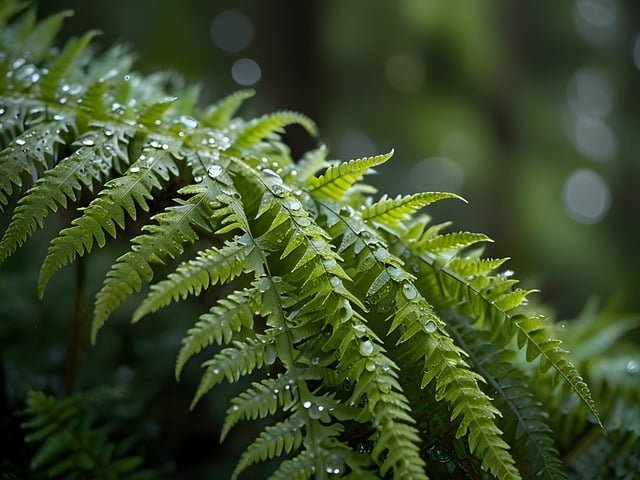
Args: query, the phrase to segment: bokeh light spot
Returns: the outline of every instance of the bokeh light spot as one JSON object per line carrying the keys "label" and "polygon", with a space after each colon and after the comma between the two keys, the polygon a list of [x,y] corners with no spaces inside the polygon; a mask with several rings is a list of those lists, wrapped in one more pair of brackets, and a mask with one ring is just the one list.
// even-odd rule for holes
{"label": "bokeh light spot", "polygon": [[573,12],[573,20],[576,30],[586,39],[596,44],[608,44],[617,37],[618,8],[615,2],[611,0],[577,0],[574,5]]}
{"label": "bokeh light spot", "polygon": [[579,116],[604,117],[611,111],[614,103],[614,94],[613,89],[607,80],[604,79],[601,75],[589,68],[584,68],[577,71],[572,77],[569,82],[567,90],[567,99],[572,110]]}
{"label": "bokeh light spot", "polygon": [[595,224],[605,217],[610,207],[611,199],[611,195],[609,187],[603,178],[595,172],[589,169],[579,169],[572,173],[565,182],[563,190],[563,200],[565,209],[569,216],[579,223],[586,224]]}
{"label": "bokeh light spot", "polygon": [[617,140],[615,135],[608,125],[601,120],[585,117],[580,117],[575,121],[574,136],[574,141],[577,149],[584,155],[594,160],[603,161],[611,160],[617,149]]}
{"label": "bokeh light spot", "polygon": [[241,12],[236,10],[230,9],[222,12],[215,17],[211,24],[210,31],[211,37],[215,45],[223,51],[235,53],[242,51],[248,47],[253,38],[253,26],[251,21],[248,16]]}
{"label": "bokeh light spot", "polygon": [[239,85],[246,86],[250,86],[256,84],[261,78],[261,70],[259,65],[254,60],[247,58],[243,58],[236,61],[231,68],[231,73],[232,77]]}

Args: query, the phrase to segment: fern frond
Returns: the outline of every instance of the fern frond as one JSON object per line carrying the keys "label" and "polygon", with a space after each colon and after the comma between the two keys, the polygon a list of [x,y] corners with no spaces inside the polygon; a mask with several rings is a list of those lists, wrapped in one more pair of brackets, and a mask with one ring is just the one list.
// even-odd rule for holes
{"label": "fern frond", "polygon": [[[202,396],[208,392],[217,384],[226,378],[231,383],[235,382],[242,376],[246,375],[257,368],[261,368],[265,361],[265,353],[268,349],[272,349],[275,347],[266,341],[263,342],[255,339],[248,338],[243,341],[237,341],[233,342],[233,347],[226,348],[204,363],[205,371],[202,377],[191,405],[191,409],[195,406]],[[268,359],[273,357],[266,356]]]}
{"label": "fern frond", "polygon": [[275,413],[278,407],[285,408],[293,401],[293,395],[295,390],[293,378],[289,375],[280,374],[277,378],[271,379],[264,379],[259,383],[253,382],[250,388],[241,393],[240,395],[231,400],[232,405],[227,411],[223,427],[221,433],[221,442],[225,438],[231,429],[238,422],[244,420],[254,420],[258,418],[264,418]]}
{"label": "fern frond", "polygon": [[203,115],[202,122],[207,126],[214,128],[223,128],[228,125],[230,121],[238,109],[245,100],[254,96],[256,92],[252,89],[247,89],[238,91],[224,98],[207,109]]}
{"label": "fern frond", "polygon": [[210,309],[208,313],[201,315],[195,326],[188,331],[177,358],[175,370],[176,379],[180,376],[182,369],[188,360],[202,349],[211,344],[226,344],[230,343],[235,332],[239,332],[244,328],[250,331],[253,326],[253,317],[259,291],[256,287],[229,294]]}
{"label": "fern frond", "polygon": [[304,115],[294,112],[286,111],[265,115],[247,123],[242,130],[238,133],[231,146],[224,152],[231,156],[237,156],[243,150],[249,148],[272,133],[280,131],[284,127],[293,124],[299,124],[313,136],[317,135],[317,128],[314,122]]}
{"label": "fern frond", "polygon": [[288,454],[296,450],[301,446],[303,439],[303,434],[301,430],[305,423],[299,414],[294,413],[286,419],[273,426],[268,426],[244,451],[232,475],[232,479],[238,478],[239,474],[254,463],[280,456],[284,453]]}
{"label": "fern frond", "polygon": [[[481,374],[503,415],[502,425],[505,435],[519,459],[519,463],[528,467],[528,476],[552,480],[566,478],[565,474],[562,470],[562,463],[553,438],[553,433],[547,422],[548,416],[542,405],[527,389],[528,380],[523,372],[519,371],[515,366],[499,360],[497,349],[487,341],[486,336],[467,325],[464,319],[450,316],[448,324],[457,344],[467,352],[469,363]],[[501,356],[506,356],[508,352],[503,352]]]}
{"label": "fern frond", "polygon": [[283,461],[275,472],[267,478],[270,480],[307,480],[312,477],[315,471],[315,461],[311,453],[307,450],[303,450],[300,454],[288,460]]}
{"label": "fern frond", "polygon": [[244,238],[238,238],[233,241],[229,241],[220,249],[212,247],[198,253],[195,258],[183,263],[163,281],[152,285],[150,292],[137,308],[133,315],[132,322],[136,322],[145,315],[157,310],[173,301],[185,298],[189,295],[199,295],[201,291],[206,289],[218,283],[225,283],[244,272],[251,263],[245,259],[253,254],[254,246]]}
{"label": "fern frond", "polygon": [[[125,440],[117,443],[109,439],[110,432],[107,427],[97,426],[94,418],[85,409],[87,404],[97,399],[95,392],[87,392],[61,400],[32,390],[28,395],[25,413],[29,418],[22,423],[23,428],[31,431],[26,437],[26,442],[40,444],[31,461],[31,470],[45,472],[49,477],[56,478],[86,478],[118,478],[133,480],[153,479],[155,474],[150,471],[141,470],[142,459],[131,454]],[[104,393],[98,393],[97,398],[103,397]]]}
{"label": "fern frond", "polygon": [[[48,170],[20,200],[13,214],[12,219],[0,242],[0,263],[12,253],[38,228],[42,228],[45,217],[51,212],[55,212],[59,206],[67,207],[67,199],[76,201],[79,193],[85,190],[92,191],[95,182],[101,182],[111,171],[114,159],[120,150],[121,146],[126,144],[131,133],[125,126],[108,136],[97,132],[88,132],[76,142],[77,151],[61,161],[53,168]],[[59,135],[51,135],[51,145],[63,142]],[[115,148],[116,143],[119,148]]]}
{"label": "fern frond", "polygon": [[460,196],[451,193],[435,192],[426,192],[392,198],[384,196],[377,202],[365,208],[362,212],[362,219],[372,221],[384,226],[396,226],[401,222],[409,217],[418,210],[439,200],[453,198],[463,200]]}
{"label": "fern frond", "polygon": [[357,159],[331,166],[327,170],[324,174],[318,177],[310,177],[307,183],[307,188],[312,195],[317,198],[337,201],[341,199],[346,192],[370,169],[387,161],[393,154],[393,150],[386,154],[376,156]]}
{"label": "fern frond", "polygon": [[62,86],[65,75],[87,47],[92,38],[96,36],[98,32],[92,31],[87,33],[78,39],[74,39],[69,41],[60,55],[43,76],[39,83],[41,94],[45,100],[54,102],[59,100],[60,91]]}
{"label": "fern frond", "polygon": [[167,258],[175,258],[184,251],[184,243],[193,243],[199,237],[196,228],[206,232],[212,230],[211,220],[212,214],[211,202],[218,191],[213,182],[207,181],[197,187],[180,190],[191,195],[187,200],[176,200],[177,205],[170,206],[152,218],[157,223],[144,226],[145,233],[132,240],[132,250],[119,257],[108,273],[103,286],[96,296],[92,329],[92,337],[95,341],[96,334],[108,317],[121,303],[130,294],[141,289],[143,284],[149,282],[153,277],[152,263],[164,263]]}
{"label": "fern frond", "polygon": [[69,10],[64,10],[39,21],[30,33],[23,47],[24,51],[29,53],[29,61],[35,64],[43,60],[48,53],[56,37],[62,26],[63,21],[67,18],[73,15],[73,11]]}
{"label": "fern frond", "polygon": [[102,191],[83,211],[83,215],[72,221],[72,226],[61,231],[58,237],[54,238],[42,266],[38,286],[40,296],[42,296],[46,285],[55,272],[78,256],[90,252],[95,241],[100,248],[106,244],[105,232],[115,238],[117,233],[117,227],[125,228],[125,212],[135,221],[138,207],[145,211],[149,210],[148,201],[153,198],[152,190],[163,187],[161,181],[168,181],[171,175],[178,175],[178,168],[171,152],[177,148],[177,141],[171,140],[172,149],[160,150],[151,147],[145,148],[139,158],[130,167],[127,175],[108,181]]}

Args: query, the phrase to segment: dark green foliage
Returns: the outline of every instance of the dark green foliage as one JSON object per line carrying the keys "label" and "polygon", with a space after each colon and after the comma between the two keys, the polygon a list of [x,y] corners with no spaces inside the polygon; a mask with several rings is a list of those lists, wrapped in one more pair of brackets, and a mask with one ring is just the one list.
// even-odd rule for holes
{"label": "dark green foliage", "polygon": [[157,478],[155,473],[148,470],[142,470],[143,459],[131,453],[134,443],[132,438],[126,438],[115,441],[111,439],[113,421],[100,425],[91,411],[91,407],[99,403],[112,402],[117,399],[118,389],[99,389],[79,394],[60,400],[39,392],[30,392],[27,401],[27,406],[24,413],[28,418],[21,424],[28,432],[25,441],[38,445],[30,465],[34,472],[46,472],[47,478],[84,479],[114,479],[141,480]]}
{"label": "dark green foliage", "polygon": [[[9,257],[60,208],[76,213],[69,225],[55,234],[42,264],[38,286],[40,296],[59,269],[122,236],[131,239],[131,249],[113,261],[94,303],[92,340],[112,314],[130,295],[147,289],[132,318],[135,322],[171,303],[216,291],[216,300],[185,334],[174,372],[179,376],[188,360],[203,349],[209,353],[193,404],[222,382],[254,381],[231,401],[220,437],[225,440],[239,422],[262,420],[270,424],[240,454],[234,478],[258,462],[283,457],[270,478],[440,478],[444,475],[473,478],[562,478],[566,475],[552,429],[560,421],[573,422],[565,430],[590,428],[601,432],[599,415],[589,389],[556,338],[553,324],[526,304],[529,293],[501,269],[504,259],[484,259],[478,245],[491,240],[486,235],[467,232],[441,233],[449,224],[434,225],[417,211],[434,202],[459,196],[436,192],[375,200],[373,188],[361,183],[364,174],[390,159],[392,153],[342,162],[329,159],[323,146],[293,160],[279,133],[294,122],[316,135],[314,123],[302,114],[284,111],[246,121],[234,115],[251,91],[241,91],[204,110],[195,107],[191,90],[171,92],[163,75],[144,77],[130,71],[130,57],[117,47],[98,57],[87,49],[92,33],[70,42],[57,54],[49,46],[65,13],[36,24],[31,9],[13,23],[1,25],[3,83],[0,98],[0,204],[15,206],[0,245],[0,260]],[[33,461],[57,470],[71,466],[72,458],[92,469],[99,463],[123,474],[139,466],[136,460],[117,460],[105,433],[82,420],[83,395],[59,401],[34,392],[29,401],[31,439],[46,441]],[[565,421],[550,417],[550,399],[576,399]],[[13,0],[0,2],[0,17],[4,22],[18,10]],[[75,432],[81,441],[72,448],[63,441]],[[570,467],[578,469],[586,452],[579,452]],[[619,460],[616,469],[635,468],[636,463]],[[95,452],[96,462],[89,464],[82,452]],[[626,435],[619,441],[635,452]]]}

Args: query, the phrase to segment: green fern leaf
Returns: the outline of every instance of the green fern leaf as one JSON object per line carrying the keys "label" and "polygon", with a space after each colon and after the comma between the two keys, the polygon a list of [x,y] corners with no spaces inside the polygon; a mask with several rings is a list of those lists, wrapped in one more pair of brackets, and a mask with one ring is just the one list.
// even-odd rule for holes
{"label": "green fern leaf", "polygon": [[333,166],[329,167],[325,173],[318,177],[310,177],[307,183],[307,188],[312,195],[317,198],[337,201],[341,199],[346,192],[370,169],[387,161],[393,154],[393,150],[386,154],[353,160]]}
{"label": "green fern leaf", "polygon": [[54,102],[58,100],[59,91],[63,82],[64,76],[78,58],[86,48],[91,40],[97,35],[97,31],[91,31],[78,39],[70,40],[61,54],[56,61],[43,76],[39,84],[42,96],[45,100]]}
{"label": "green fern leaf", "polygon": [[57,150],[57,146],[65,143],[61,135],[68,130],[69,125],[62,121],[38,124],[15,138],[9,146],[0,152],[0,204],[4,205],[8,203],[7,195],[11,195],[15,186],[22,187],[22,176],[27,173],[32,176],[34,167],[48,169],[48,161]]}
{"label": "green fern leaf", "polygon": [[85,410],[86,406],[97,401],[103,401],[114,394],[109,391],[97,390],[75,395],[62,400],[35,391],[29,392],[25,414],[29,417],[22,424],[23,428],[31,431],[25,436],[26,443],[40,444],[31,460],[31,469],[35,472],[42,472],[52,478],[120,478],[124,480],[145,480],[154,478],[153,472],[140,469],[142,458],[130,454],[130,448],[125,439],[116,444],[109,439],[109,428],[95,426],[95,419]]}
{"label": "green fern leaf", "polygon": [[254,463],[280,456],[284,453],[290,453],[296,450],[301,446],[303,438],[302,427],[306,424],[299,414],[294,413],[285,420],[273,426],[268,426],[246,449],[243,453],[232,475],[232,479],[238,478],[239,474]]}
{"label": "green fern leaf", "polygon": [[480,242],[490,242],[494,241],[484,234],[467,232],[455,232],[451,233],[437,235],[427,238],[425,238],[419,243],[422,250],[428,252],[433,252],[437,253],[455,250],[456,251],[462,248],[465,248]]}
{"label": "green fern leaf", "polygon": [[[55,167],[47,171],[20,200],[14,212],[12,220],[0,242],[0,262],[16,250],[38,227],[42,228],[45,217],[52,211],[56,211],[59,205],[66,208],[68,199],[76,201],[79,193],[85,190],[92,191],[94,182],[100,182],[110,173],[117,150],[111,146],[115,143],[126,145],[130,131],[125,127],[108,136],[92,131],[79,138],[75,145],[77,149],[73,154],[59,162]],[[62,142],[60,137],[52,135],[51,142]],[[90,147],[82,145],[97,145]]]}
{"label": "green fern leaf", "polygon": [[442,199],[455,198],[460,200],[464,200],[457,195],[451,193],[435,192],[427,192],[393,198],[389,198],[385,195],[376,203],[366,208],[362,211],[362,216],[365,221],[370,220],[386,226],[396,226],[419,209]]}
{"label": "green fern leaf", "polygon": [[202,120],[204,125],[214,128],[223,128],[228,125],[233,116],[241,105],[245,100],[254,96],[256,92],[252,89],[247,89],[238,91],[230,95],[208,108],[204,114]]}
{"label": "green fern leaf", "polygon": [[312,477],[315,471],[315,460],[312,454],[307,450],[303,450],[301,453],[294,457],[281,463],[276,471],[269,476],[269,480],[307,480]]}
{"label": "green fern leaf", "polygon": [[188,334],[183,340],[183,344],[177,358],[175,370],[176,378],[179,378],[181,371],[188,360],[202,349],[211,344],[228,344],[232,339],[235,332],[239,332],[244,328],[250,331],[253,326],[254,305],[257,303],[258,289],[255,288],[232,293],[225,298],[221,299],[207,313],[200,316],[199,320],[193,328],[189,329]]}
{"label": "green fern leaf", "polygon": [[253,382],[251,387],[243,392],[238,396],[231,400],[232,405],[227,411],[223,427],[221,433],[221,441],[223,441],[231,429],[241,420],[254,420],[258,418],[264,418],[275,413],[279,407],[284,408],[290,405],[293,400],[292,386],[294,385],[294,380],[288,375],[279,374],[277,378],[271,379],[264,379],[259,383]]}
{"label": "green fern leaf", "polygon": [[29,53],[29,61],[35,64],[43,60],[48,53],[65,19],[73,15],[72,10],[65,10],[52,15],[38,22],[33,30],[29,35],[26,42],[23,46],[24,51]]}
{"label": "green fern leaf", "polygon": [[298,124],[305,128],[314,137],[317,133],[317,128],[314,122],[304,115],[294,112],[284,111],[263,116],[247,123],[245,127],[240,131],[230,147],[224,151],[231,156],[238,156],[242,150],[252,147],[257,142],[263,139],[272,133],[278,131],[287,125]]}
{"label": "green fern leaf", "polygon": [[[107,181],[105,187],[83,212],[82,216],[72,221],[72,226],[61,231],[58,237],[54,238],[42,266],[38,286],[40,296],[42,296],[46,285],[55,272],[68,263],[74,260],[77,255],[81,256],[91,251],[94,241],[101,247],[106,243],[105,231],[115,239],[118,227],[125,228],[125,212],[135,221],[137,214],[136,205],[146,211],[150,210],[147,201],[153,198],[151,191],[162,186],[161,180],[167,181],[171,174],[178,175],[178,168],[170,152],[176,149],[177,141],[171,140],[172,149],[159,151],[151,147],[144,149],[138,160],[130,168],[125,176]],[[142,272],[145,277],[149,274]]]}
{"label": "green fern leaf", "polygon": [[156,129],[161,124],[163,116],[176,101],[177,97],[171,97],[148,105],[140,114],[138,118],[138,123],[149,129]]}
{"label": "green fern leaf", "polygon": [[233,342],[233,347],[226,348],[204,363],[205,371],[202,377],[191,405],[193,409],[199,399],[225,378],[231,383],[235,382],[242,376],[246,375],[257,368],[261,368],[265,361],[265,351],[268,349],[273,350],[274,346],[268,343],[263,343],[255,339],[247,338],[243,342],[237,341]]}
{"label": "green fern leaf", "polygon": [[144,227],[145,233],[132,240],[132,250],[119,257],[108,273],[103,286],[96,296],[92,329],[92,337],[94,341],[98,331],[110,315],[128,295],[141,289],[143,284],[151,281],[153,274],[151,263],[164,263],[167,258],[175,258],[183,252],[185,243],[193,243],[198,237],[197,228],[203,231],[212,231],[211,219],[212,215],[211,202],[216,195],[217,190],[213,182],[207,181],[197,187],[184,189],[180,192],[192,194],[187,201],[177,200],[177,205],[167,207],[164,212],[155,215],[153,219],[157,224],[149,224]]}
{"label": "green fern leaf", "polygon": [[245,239],[239,238],[232,242],[228,242],[220,249],[212,247],[206,250],[199,252],[196,258],[182,264],[163,281],[153,285],[149,294],[138,307],[134,313],[132,321],[137,322],[142,316],[155,311],[175,300],[183,299],[190,295],[199,295],[201,291],[205,290],[218,283],[225,283],[244,272],[251,263],[245,259],[252,255],[255,247]]}

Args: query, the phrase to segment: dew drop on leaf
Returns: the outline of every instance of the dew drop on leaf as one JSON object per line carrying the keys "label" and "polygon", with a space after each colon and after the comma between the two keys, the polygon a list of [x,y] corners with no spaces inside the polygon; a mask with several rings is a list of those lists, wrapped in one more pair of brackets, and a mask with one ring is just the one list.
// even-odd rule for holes
{"label": "dew drop on leaf", "polygon": [[94,146],[95,144],[95,143],[92,139],[88,138],[86,138],[82,140],[82,145],[87,146]]}
{"label": "dew drop on leaf", "polygon": [[332,454],[327,457],[326,464],[326,473],[332,476],[342,476],[345,472],[345,463],[343,459],[338,454]]}
{"label": "dew drop on leaf", "polygon": [[424,327],[426,331],[426,332],[430,333],[434,332],[437,328],[436,322],[430,319],[425,323]]}
{"label": "dew drop on leaf", "polygon": [[16,139],[15,143],[18,145],[22,146],[26,144],[26,141],[24,139],[20,138],[19,138],[17,139]]}
{"label": "dew drop on leaf", "polygon": [[376,365],[374,361],[368,360],[365,365],[365,369],[370,372],[372,372],[376,369]]}
{"label": "dew drop on leaf", "polygon": [[405,283],[402,288],[403,294],[407,300],[412,300],[416,298],[418,293],[415,287],[409,283]]}
{"label": "dew drop on leaf", "polygon": [[429,456],[430,456],[436,461],[442,463],[447,463],[452,460],[451,454],[440,444],[436,442],[436,443],[429,447],[428,452]]}
{"label": "dew drop on leaf", "polygon": [[210,178],[217,178],[221,174],[223,170],[221,166],[219,165],[213,165],[208,168],[207,172]]}
{"label": "dew drop on leaf", "polygon": [[312,404],[312,402],[307,400],[308,401],[303,402],[302,407],[303,405],[303,408],[307,409],[311,408]]}
{"label": "dew drop on leaf", "polygon": [[343,323],[347,321],[351,318],[353,314],[353,310],[349,301],[345,299],[342,306],[338,309],[338,313],[339,319]]}
{"label": "dew drop on leaf", "polygon": [[361,354],[365,356],[369,356],[373,353],[374,349],[374,347],[371,341],[369,340],[364,340],[360,345],[359,350]]}
{"label": "dew drop on leaf", "polygon": [[344,391],[348,391],[347,392],[352,390],[353,386],[348,377],[343,382],[343,383],[342,387]]}
{"label": "dew drop on leaf", "polygon": [[640,372],[640,368],[636,361],[631,360],[627,363],[626,367],[626,371],[630,374],[637,374]]}
{"label": "dew drop on leaf", "polygon": [[136,166],[132,166],[129,170],[130,173],[136,173],[140,171],[140,167]]}

